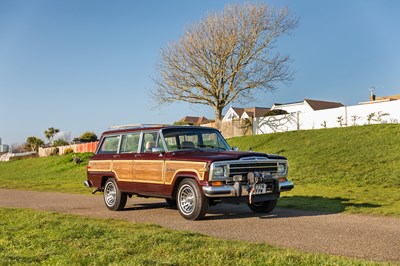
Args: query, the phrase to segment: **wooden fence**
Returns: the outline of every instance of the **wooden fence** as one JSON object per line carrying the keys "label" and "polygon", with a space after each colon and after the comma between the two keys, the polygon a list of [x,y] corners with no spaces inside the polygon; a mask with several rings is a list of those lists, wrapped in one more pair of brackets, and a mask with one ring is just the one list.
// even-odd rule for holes
{"label": "wooden fence", "polygon": [[77,153],[91,152],[95,152],[96,148],[97,148],[98,142],[90,142],[88,143],[75,144],[64,146],[55,147],[43,148],[39,148],[38,154],[40,157],[44,157],[52,155],[54,150],[57,148],[58,150],[58,154],[64,154],[65,150],[69,148],[73,149],[74,152]]}

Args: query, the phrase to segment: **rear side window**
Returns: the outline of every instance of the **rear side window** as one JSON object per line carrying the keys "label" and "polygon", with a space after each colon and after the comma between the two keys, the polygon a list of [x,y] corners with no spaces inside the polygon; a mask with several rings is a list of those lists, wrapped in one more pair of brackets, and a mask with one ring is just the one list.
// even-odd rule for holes
{"label": "rear side window", "polygon": [[122,141],[120,153],[136,153],[138,150],[140,137],[140,133],[131,133],[133,134],[128,134],[123,136]]}
{"label": "rear side window", "polygon": [[117,153],[118,151],[118,147],[120,139],[120,138],[119,134],[118,136],[113,136],[105,137],[98,151],[98,154],[108,154]]}

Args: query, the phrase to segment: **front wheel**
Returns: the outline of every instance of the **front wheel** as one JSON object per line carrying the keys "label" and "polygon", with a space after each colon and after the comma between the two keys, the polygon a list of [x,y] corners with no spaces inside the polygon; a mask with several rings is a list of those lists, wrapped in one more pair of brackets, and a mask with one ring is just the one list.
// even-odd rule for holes
{"label": "front wheel", "polygon": [[125,206],[127,199],[127,194],[123,192],[120,191],[114,178],[108,178],[105,184],[104,189],[104,194],[103,194],[106,207],[110,210],[117,211],[122,210]]}
{"label": "front wheel", "polygon": [[195,180],[191,179],[184,179],[180,184],[178,189],[177,198],[177,203],[178,209],[181,215],[185,218],[189,220],[196,220],[200,219],[204,217],[206,213],[208,205],[208,198],[202,193]]}
{"label": "front wheel", "polygon": [[251,210],[256,213],[269,213],[273,211],[276,205],[277,201],[276,199],[274,200],[267,201],[261,202],[255,202],[251,204],[249,203],[248,205]]}

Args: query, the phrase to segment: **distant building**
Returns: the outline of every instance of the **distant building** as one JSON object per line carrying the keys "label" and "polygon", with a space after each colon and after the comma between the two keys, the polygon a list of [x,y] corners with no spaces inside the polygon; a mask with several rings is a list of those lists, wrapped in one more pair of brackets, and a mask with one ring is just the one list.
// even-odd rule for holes
{"label": "distant building", "polygon": [[365,104],[369,104],[385,102],[400,100],[400,94],[388,96],[376,96],[374,90],[371,90],[371,92],[370,96],[369,101],[363,102],[358,103],[362,105]]}
{"label": "distant building", "polygon": [[7,153],[9,150],[9,146],[4,144],[3,146],[2,141],[0,137],[0,153]]}
{"label": "distant building", "polygon": [[266,113],[270,110],[270,108],[258,107],[244,108],[230,107],[230,108],[224,117],[222,121],[223,122],[232,121],[230,120],[237,119],[246,119],[251,118],[264,117]]}
{"label": "distant building", "polygon": [[208,124],[212,122],[212,121],[203,116],[201,117],[186,116],[184,117],[178,121],[178,125],[179,124],[196,125],[199,126],[204,124]]}

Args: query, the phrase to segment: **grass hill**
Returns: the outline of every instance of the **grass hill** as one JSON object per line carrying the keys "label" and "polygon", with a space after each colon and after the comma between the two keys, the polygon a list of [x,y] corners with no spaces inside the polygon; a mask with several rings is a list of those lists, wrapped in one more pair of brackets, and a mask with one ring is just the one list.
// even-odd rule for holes
{"label": "grass hill", "polygon": [[[230,146],[238,146],[240,150],[251,150],[284,155],[288,158],[290,167],[289,177],[295,184],[295,188],[290,192],[281,193],[282,198],[279,202],[279,206],[336,212],[362,213],[400,216],[400,125],[387,124],[316,130],[296,131],[235,138],[229,140]],[[72,155],[36,158],[0,163],[0,187],[35,190],[47,190],[78,193],[89,193],[90,189],[84,187],[83,182],[86,178],[86,171],[87,159],[90,154],[80,154],[83,161],[79,166],[72,161]]]}
{"label": "grass hill", "polygon": [[350,184],[360,186],[375,185],[385,187],[400,187],[400,125],[374,125],[316,130],[298,131],[234,138],[229,141],[231,145],[238,146],[240,150],[246,150],[251,147],[253,151],[259,151],[284,155],[290,160],[290,177],[299,184],[310,183],[315,183],[333,185],[341,184],[346,185]]}
{"label": "grass hill", "polygon": [[299,131],[233,138],[228,141],[233,146],[238,146],[240,150],[251,150],[284,155],[288,158],[290,167],[289,174],[290,179],[295,183],[295,189],[291,192],[282,196],[290,196],[281,201],[281,206],[332,211],[342,211],[370,213],[393,215],[400,215],[400,124],[386,124],[327,129]]}
{"label": "grass hill", "polygon": [[84,187],[83,183],[86,178],[86,171],[87,161],[91,154],[92,153],[77,154],[82,161],[80,164],[76,164],[73,160],[73,154],[58,156],[54,156],[38,158],[31,158],[7,162],[0,162],[0,188],[5,188],[42,191],[56,191],[74,193],[87,193],[88,189]]}

